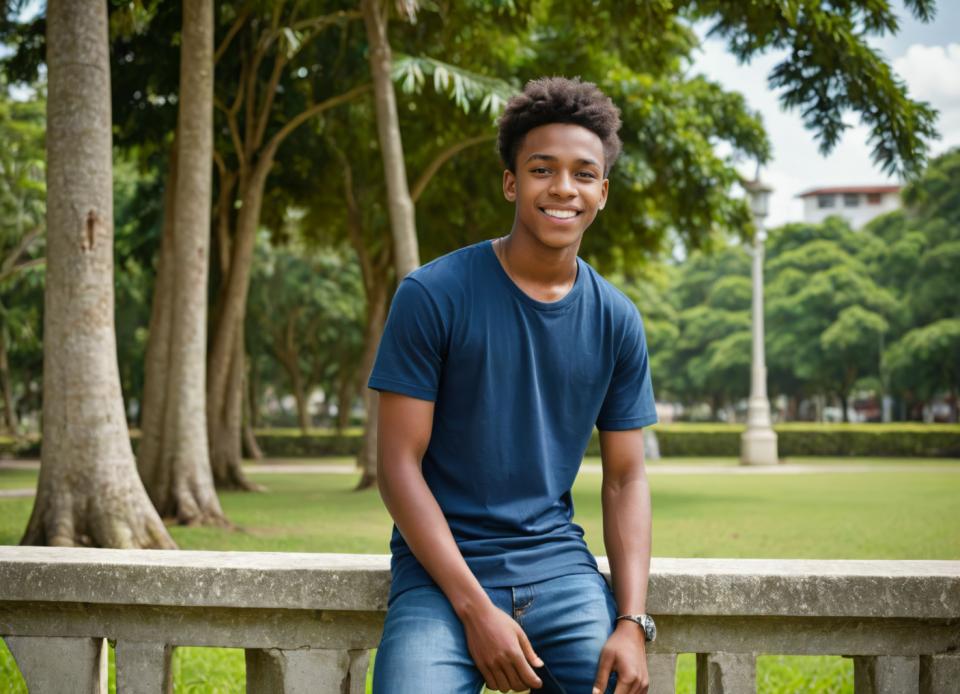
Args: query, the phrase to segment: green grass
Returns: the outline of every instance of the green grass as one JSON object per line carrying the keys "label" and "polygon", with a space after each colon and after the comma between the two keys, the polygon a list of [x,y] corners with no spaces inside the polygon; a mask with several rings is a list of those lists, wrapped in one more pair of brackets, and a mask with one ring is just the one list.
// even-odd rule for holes
{"label": "green grass", "polygon": [[36,470],[0,469],[0,489],[6,489],[35,488],[38,474]]}
{"label": "green grass", "polygon": [[[669,557],[960,559],[960,462],[923,459],[924,467],[907,471],[890,469],[886,460],[869,473],[832,472],[797,475],[650,475],[654,518],[654,555]],[[221,501],[228,516],[242,528],[237,532],[200,528],[171,527],[171,533],[182,549],[387,553],[390,521],[375,491],[354,492],[355,475],[266,474],[250,475],[270,489],[265,494],[221,493]],[[758,691],[764,694],[852,692],[852,662],[838,657],[770,656],[758,658]],[[236,649],[180,648],[175,651],[174,673],[177,692],[243,692],[244,652]],[[574,493],[578,521],[584,526],[589,547],[602,554],[599,495],[600,475],[586,473],[578,480]],[[16,544],[32,508],[32,499],[0,499],[0,544]],[[5,647],[0,647],[0,693],[27,691]],[[694,692],[694,656],[684,653],[678,663],[678,693]],[[37,477],[34,471],[0,470],[0,488],[31,486]],[[732,464],[731,458],[712,460],[717,467]],[[866,462],[861,459],[840,459],[835,462]],[[819,458],[791,462],[828,462]]]}

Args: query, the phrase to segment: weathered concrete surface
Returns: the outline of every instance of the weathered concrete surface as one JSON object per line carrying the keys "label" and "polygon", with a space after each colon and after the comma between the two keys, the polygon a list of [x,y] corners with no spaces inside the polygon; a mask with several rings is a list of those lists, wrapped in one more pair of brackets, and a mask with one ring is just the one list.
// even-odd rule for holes
{"label": "weathered concrete surface", "polygon": [[715,652],[713,653],[697,653],[696,694],[745,694],[756,691],[755,655],[751,653],[738,653]]}
{"label": "weathered concrete surface", "polygon": [[69,603],[0,603],[0,634],[18,634],[34,636],[102,636],[118,641],[161,642],[176,646],[216,646],[221,647],[298,649],[302,648],[347,649],[375,648],[379,641],[385,612],[375,612],[242,608],[105,605]]}
{"label": "weathered concrete surface", "polygon": [[944,654],[921,656],[920,661],[920,694],[949,694],[960,689],[960,653]]}
{"label": "weathered concrete surface", "polygon": [[30,694],[108,694],[108,665],[107,642],[100,638],[81,638],[5,636],[4,639],[19,667]]}
{"label": "weathered concrete surface", "polygon": [[248,649],[246,653],[247,682],[246,687],[247,694],[271,694],[278,691],[287,694],[315,694],[319,692],[334,694],[362,694],[365,690],[366,674],[369,663],[369,652],[350,652],[343,650],[312,650]]}
{"label": "weathered concrete surface", "polygon": [[172,647],[165,643],[120,640],[115,645],[117,690],[122,694],[173,694],[171,670]]}
{"label": "weathered concrete surface", "polygon": [[918,657],[887,656],[877,657],[854,657],[854,694],[918,694],[919,690],[920,667]]}
{"label": "weathered concrete surface", "polygon": [[[185,606],[204,606],[376,611],[385,609],[389,580],[389,557],[376,555],[128,550],[0,546],[0,601],[42,601]],[[647,608],[652,614],[853,617],[960,619],[960,561],[911,561],[692,559],[653,558]],[[606,558],[600,558],[601,571],[608,573]]]}
{"label": "weathered concrete surface", "polygon": [[647,661],[649,680],[649,694],[675,694],[676,670],[676,663],[677,657],[676,653],[651,653],[647,652]]}
{"label": "weathered concrete surface", "polygon": [[658,639],[647,647],[649,653],[729,651],[774,654],[814,655],[914,655],[952,652],[960,648],[960,620],[926,620],[863,618],[843,618],[727,616],[695,616],[654,613],[658,627]]}

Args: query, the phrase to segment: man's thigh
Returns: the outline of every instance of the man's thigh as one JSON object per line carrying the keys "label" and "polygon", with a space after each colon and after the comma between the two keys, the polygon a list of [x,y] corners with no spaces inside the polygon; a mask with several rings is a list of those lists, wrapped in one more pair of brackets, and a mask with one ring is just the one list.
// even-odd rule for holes
{"label": "man's thigh", "polygon": [[[569,694],[590,692],[595,679],[601,650],[612,632],[616,615],[616,605],[612,593],[601,575],[596,573],[570,575],[514,589],[514,615],[526,632],[536,652]],[[612,693],[616,678],[612,678],[608,691]]]}
{"label": "man's thigh", "polygon": [[470,657],[462,624],[445,596],[436,586],[412,588],[397,596],[389,608],[375,662],[373,690],[374,694],[478,694],[483,684],[482,676]]}

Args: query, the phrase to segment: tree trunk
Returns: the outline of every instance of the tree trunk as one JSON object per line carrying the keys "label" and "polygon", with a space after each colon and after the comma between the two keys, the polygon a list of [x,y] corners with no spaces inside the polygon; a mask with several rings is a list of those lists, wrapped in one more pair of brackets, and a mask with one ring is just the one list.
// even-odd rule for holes
{"label": "tree trunk", "polygon": [[255,387],[252,383],[251,373],[252,371],[249,358],[246,365],[245,387],[243,389],[243,441],[248,457],[257,460],[263,460],[264,455],[259,445],[254,432],[255,420],[254,416],[255,410],[253,401],[255,392]]}
{"label": "tree trunk", "polygon": [[415,212],[408,185],[393,82],[391,78],[392,56],[387,34],[387,9],[382,0],[362,0],[362,8],[369,46],[369,60],[374,88],[378,135],[384,167],[388,198],[388,205],[393,241],[394,258],[398,281],[419,266],[419,254],[415,223]]}
{"label": "tree trunk", "polygon": [[[363,440],[357,460],[358,467],[362,472],[356,490],[366,489],[375,485],[377,480],[378,406],[378,393],[368,388],[364,387],[364,400],[367,417]],[[386,320],[387,306],[387,290],[385,281],[376,284],[372,295],[368,297],[368,318],[365,332],[364,351],[359,371],[364,375],[364,386],[371,373]]]}
{"label": "tree trunk", "polygon": [[244,356],[243,337],[242,331],[236,331],[234,335],[234,352],[228,356],[228,379],[222,397],[222,407],[207,424],[211,432],[209,441],[212,469],[217,487],[223,489],[238,489],[250,491],[265,491],[265,487],[248,480],[242,468],[242,416]]}
{"label": "tree trunk", "polygon": [[298,417],[298,423],[301,431],[304,435],[308,435],[310,427],[309,406],[307,399],[308,395],[305,391],[302,377],[298,365],[291,375],[293,386],[294,395],[296,402]]}
{"label": "tree trunk", "polygon": [[176,548],[137,475],[121,394],[114,325],[112,151],[107,14],[106,2],[49,1],[46,14],[48,83],[47,122],[47,264],[44,319],[44,376],[42,461],[34,506],[21,545]]}
{"label": "tree trunk", "polygon": [[[150,387],[152,415],[144,423],[149,426],[148,443],[139,468],[155,506],[163,516],[176,518],[179,523],[229,526],[216,495],[210,463],[207,436],[205,398],[207,291],[209,260],[213,99],[213,0],[184,2],[176,156],[172,158],[176,173],[171,175],[173,194],[168,210],[171,215],[170,235],[164,238],[153,314],[159,316],[157,341],[151,341],[166,361],[152,363],[149,376],[160,383]],[[166,339],[166,345],[161,349],[159,342]],[[168,305],[156,307],[157,301]]]}
{"label": "tree trunk", "polygon": [[169,358],[170,327],[173,302],[172,292],[176,271],[173,254],[174,209],[176,198],[177,156],[177,145],[175,141],[171,151],[164,198],[164,214],[160,250],[154,289],[145,360],[145,376],[143,400],[141,411],[141,435],[137,452],[137,463],[139,474],[151,496],[154,506],[159,509],[165,506],[169,480],[165,478],[170,472],[161,465],[166,395],[166,382]]}
{"label": "tree trunk", "polygon": [[15,408],[12,391],[12,384],[9,369],[8,355],[5,338],[2,325],[0,327],[0,386],[3,392],[4,409],[6,426],[11,435],[16,436],[18,433],[18,421]]}
{"label": "tree trunk", "polygon": [[208,360],[207,387],[207,419],[211,461],[217,487],[230,489],[263,490],[263,487],[247,480],[241,468],[242,458],[241,442],[242,430],[243,346],[243,324],[253,256],[256,227],[258,223],[269,162],[261,160],[254,173],[245,183],[235,237],[232,242],[229,268],[225,276],[214,338]]}
{"label": "tree trunk", "polygon": [[350,414],[357,387],[358,376],[358,372],[342,373],[340,377],[337,392],[337,407],[336,428],[337,434],[342,434],[345,429],[349,426]]}

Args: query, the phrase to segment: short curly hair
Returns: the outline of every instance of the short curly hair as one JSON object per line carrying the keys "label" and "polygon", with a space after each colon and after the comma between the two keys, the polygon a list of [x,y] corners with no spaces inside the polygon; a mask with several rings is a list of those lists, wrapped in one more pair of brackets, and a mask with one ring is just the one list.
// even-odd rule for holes
{"label": "short curly hair", "polygon": [[529,81],[522,92],[511,98],[498,122],[499,129],[497,147],[504,165],[511,171],[516,171],[516,157],[524,138],[529,131],[540,126],[553,123],[569,123],[582,126],[594,132],[602,141],[605,158],[605,176],[612,167],[622,148],[622,143],[617,133],[621,126],[620,110],[613,103],[593,82],[582,82],[579,78],[546,77]]}

